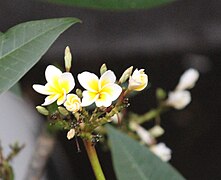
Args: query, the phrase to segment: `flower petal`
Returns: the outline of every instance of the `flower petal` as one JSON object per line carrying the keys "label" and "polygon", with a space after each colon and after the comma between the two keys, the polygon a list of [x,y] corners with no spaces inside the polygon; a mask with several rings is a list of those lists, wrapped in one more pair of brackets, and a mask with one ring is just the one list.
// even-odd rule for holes
{"label": "flower petal", "polygon": [[66,93],[68,93],[74,88],[75,84],[74,78],[72,74],[68,72],[66,72],[62,74],[59,79],[59,86],[65,89]]}
{"label": "flower petal", "polygon": [[112,101],[116,100],[120,95],[122,91],[122,89],[119,85],[115,84],[108,84],[110,85],[106,85],[101,91],[102,92],[108,93],[111,98]]}
{"label": "flower petal", "polygon": [[112,104],[112,100],[110,95],[107,93],[103,92],[99,94],[99,98],[95,100],[96,106],[98,107],[105,106],[103,107],[108,107]]}
{"label": "flower petal", "polygon": [[59,95],[58,94],[54,94],[54,95],[47,96],[45,99],[45,101],[42,105],[42,106],[46,106],[53,103],[54,102],[59,98]]}
{"label": "flower petal", "polygon": [[53,94],[58,93],[59,92],[59,88],[52,85],[48,83],[45,85],[45,89],[48,93]]}
{"label": "flower petal", "polygon": [[99,96],[99,94],[93,92],[87,91],[83,91],[83,97],[81,105],[83,107],[88,106],[95,102],[95,101]]}
{"label": "flower petal", "polygon": [[48,83],[49,82],[50,84],[54,84],[54,81],[58,79],[62,74],[62,71],[56,67],[52,65],[50,65],[46,68],[45,73],[45,77]]}
{"label": "flower petal", "polygon": [[48,91],[46,87],[42,85],[35,84],[32,86],[35,91],[41,94],[46,95],[51,95],[52,93]]}
{"label": "flower petal", "polygon": [[99,81],[99,85],[100,89],[104,87],[106,85],[110,83],[115,83],[116,79],[116,77],[113,71],[109,70],[105,72],[101,77]]}
{"label": "flower petal", "polygon": [[64,103],[66,99],[66,93],[65,89],[63,89],[63,93],[61,94],[60,95],[60,96],[57,101],[57,105],[60,105]]}
{"label": "flower petal", "polygon": [[98,77],[93,73],[88,72],[84,72],[80,74],[78,74],[78,80],[82,87],[91,92],[98,92],[99,88],[98,90]]}

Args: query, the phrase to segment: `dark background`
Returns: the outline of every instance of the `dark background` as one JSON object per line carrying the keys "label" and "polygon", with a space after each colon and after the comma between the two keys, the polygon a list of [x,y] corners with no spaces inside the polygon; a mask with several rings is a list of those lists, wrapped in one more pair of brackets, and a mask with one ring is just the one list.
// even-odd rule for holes
{"label": "dark background", "polygon": [[[221,37],[221,1],[213,0],[179,0],[167,5],[147,10],[141,10],[122,12],[94,10],[49,4],[38,1],[11,0],[9,1],[0,1],[0,31],[4,32],[11,27],[22,22],[39,19],[63,17],[76,17],[82,20],[84,24],[77,24],[62,34],[40,61],[21,81],[24,92],[36,105],[41,103],[43,97],[36,95],[30,87],[36,82],[44,83],[44,71],[47,64],[56,63],[63,64],[63,53],[65,46],[70,45],[73,55],[73,66],[72,71],[75,77],[80,72],[87,70],[98,74],[100,66],[104,63],[119,76],[128,67],[132,65],[139,68],[145,68],[151,84],[150,88],[131,100],[130,110],[139,113],[143,113],[156,105],[154,95],[157,87],[162,87],[168,91],[174,88],[185,69],[192,67],[200,70],[200,78],[195,88],[191,90],[192,102],[187,108],[181,111],[172,111],[162,117],[162,125],[167,133],[159,140],[166,143],[173,151],[171,163],[176,168],[188,179],[205,179],[212,180],[221,179],[221,162],[220,103]],[[93,174],[83,148],[83,153],[77,153],[75,144],[66,140],[65,134],[61,134],[48,165],[48,175],[49,179],[85,179],[93,179]],[[105,173],[109,179],[114,179],[111,167],[111,160],[108,152],[100,154]]]}

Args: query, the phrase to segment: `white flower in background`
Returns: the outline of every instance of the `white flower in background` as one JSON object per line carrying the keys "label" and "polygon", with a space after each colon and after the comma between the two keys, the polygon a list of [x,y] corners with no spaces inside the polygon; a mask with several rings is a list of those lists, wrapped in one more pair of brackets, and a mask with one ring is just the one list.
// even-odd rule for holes
{"label": "white flower in background", "polygon": [[170,160],[171,158],[171,153],[172,153],[171,149],[170,149],[163,143],[159,143],[150,147],[150,150],[162,160],[166,162]]}
{"label": "white flower in background", "polygon": [[180,78],[179,82],[176,88],[176,90],[182,90],[189,89],[193,88],[195,84],[199,77],[199,72],[196,70],[191,68],[191,69],[186,70]]}
{"label": "white flower in background", "polygon": [[81,106],[88,106],[95,102],[96,106],[99,107],[103,106],[105,107],[109,107],[112,103],[112,101],[114,101],[118,98],[122,91],[121,87],[115,83],[116,79],[116,77],[112,70],[107,70],[100,78],[100,79],[93,73],[88,72],[84,72],[78,75],[78,78],[80,85],[86,89],[83,93],[83,97]]}
{"label": "white flower in background", "polygon": [[142,90],[147,86],[148,82],[148,76],[145,74],[144,69],[139,69],[141,70],[136,69],[135,70],[132,75],[131,77],[130,75],[128,88],[129,90],[140,91]]}
{"label": "white flower in background", "polygon": [[154,137],[158,137],[164,134],[165,131],[164,130],[161,126],[157,125],[155,125],[155,126],[148,130],[150,134]]}
{"label": "white flower in background", "polygon": [[64,105],[68,111],[72,111],[70,112],[74,113],[80,110],[81,108],[81,101],[79,97],[75,94],[69,94],[68,93],[67,98],[64,104]]}
{"label": "white flower in background", "polygon": [[75,129],[72,129],[68,131],[67,136],[68,140],[72,139],[75,135]]}
{"label": "white flower in background", "polygon": [[129,126],[130,126],[131,130],[135,131],[140,138],[142,142],[143,142],[148,145],[150,145],[154,143],[155,143],[155,139],[153,137],[148,131],[149,130],[147,130],[135,122],[131,122]]}
{"label": "white flower in background", "polygon": [[178,91],[170,92],[168,96],[168,99],[166,101],[166,105],[167,105],[179,110],[185,108],[191,101],[191,95],[189,91],[183,90],[185,91]]}
{"label": "white flower in background", "polygon": [[51,104],[57,100],[57,104],[59,105],[63,104],[66,99],[66,95],[74,88],[75,84],[75,82],[72,74],[68,72],[62,73],[59,69],[52,65],[49,65],[46,69],[45,73],[45,77],[47,81],[47,83],[43,86],[44,85],[39,85],[37,84],[33,85],[33,89],[39,93],[45,95],[49,95],[45,98],[45,102],[41,105],[45,106]]}

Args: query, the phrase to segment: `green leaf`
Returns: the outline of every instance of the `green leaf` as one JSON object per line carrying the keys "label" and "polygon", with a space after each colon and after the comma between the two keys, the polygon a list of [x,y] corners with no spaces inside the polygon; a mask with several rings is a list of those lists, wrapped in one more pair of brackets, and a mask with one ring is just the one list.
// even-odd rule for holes
{"label": "green leaf", "polygon": [[60,18],[58,19],[50,19],[46,20],[32,21],[20,24],[15,26],[10,29],[4,34],[0,34],[0,94],[5,91],[6,91],[11,87],[36,63],[47,50],[56,39],[59,35],[72,25],[80,21],[79,19],[73,18]]}
{"label": "green leaf", "polygon": [[165,4],[176,0],[46,0],[50,2],[63,4],[76,6],[80,7],[95,8],[100,9],[119,10],[139,9],[149,8],[160,5]]}
{"label": "green leaf", "polygon": [[107,127],[111,150],[114,167],[117,177],[120,180],[136,179],[137,180],[183,180],[184,178],[169,164],[162,161],[148,150],[148,148],[142,145],[138,142],[112,127],[112,126],[108,125]]}
{"label": "green leaf", "polygon": [[22,96],[22,92],[20,83],[18,82],[14,84],[9,90],[16,95],[21,97]]}

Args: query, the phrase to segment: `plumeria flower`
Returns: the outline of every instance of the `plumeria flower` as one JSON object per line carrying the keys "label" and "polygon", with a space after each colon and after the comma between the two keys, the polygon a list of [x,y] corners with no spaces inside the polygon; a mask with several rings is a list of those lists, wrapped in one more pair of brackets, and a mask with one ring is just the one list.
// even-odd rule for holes
{"label": "plumeria flower", "polygon": [[49,65],[46,69],[45,73],[45,77],[47,82],[45,85],[39,85],[37,84],[33,85],[33,89],[39,93],[48,96],[45,98],[45,102],[41,105],[45,106],[51,104],[57,100],[57,104],[59,105],[63,104],[66,99],[66,95],[74,88],[75,84],[74,78],[73,78],[72,74],[68,72],[62,73],[59,69],[52,65]]}
{"label": "plumeria flower", "polygon": [[199,77],[199,72],[197,70],[190,68],[192,69],[189,69],[186,71],[184,73],[180,78],[179,82],[176,88],[176,90],[182,90],[189,89],[193,88],[195,84]]}
{"label": "plumeria flower", "polygon": [[99,107],[103,106],[105,107],[109,107],[112,103],[112,101],[116,100],[122,92],[122,88],[118,85],[115,83],[116,79],[116,77],[114,73],[110,70],[107,70],[100,78],[100,79],[93,73],[88,72],[84,72],[78,75],[78,78],[80,85],[86,89],[83,93],[83,97],[81,106],[85,107],[90,105],[95,102],[96,106]]}
{"label": "plumeria flower", "polygon": [[72,111],[70,112],[74,113],[80,110],[81,108],[81,101],[79,97],[75,94],[69,94],[68,93],[67,98],[64,104],[64,105],[68,111]]}
{"label": "plumeria flower", "polygon": [[170,149],[163,143],[159,143],[150,147],[150,150],[162,160],[166,162],[170,160],[171,158],[171,153],[172,153],[171,149]]}
{"label": "plumeria flower", "polygon": [[184,90],[182,91],[178,91],[170,92],[168,96],[168,99],[166,101],[166,105],[174,107],[174,108],[179,110],[184,108],[190,103],[191,99],[191,95],[189,91]]}
{"label": "plumeria flower", "polygon": [[139,69],[141,70],[136,69],[135,70],[132,75],[131,77],[130,75],[128,88],[129,90],[140,91],[142,90],[147,86],[148,82],[148,76],[145,74],[144,69]]}

